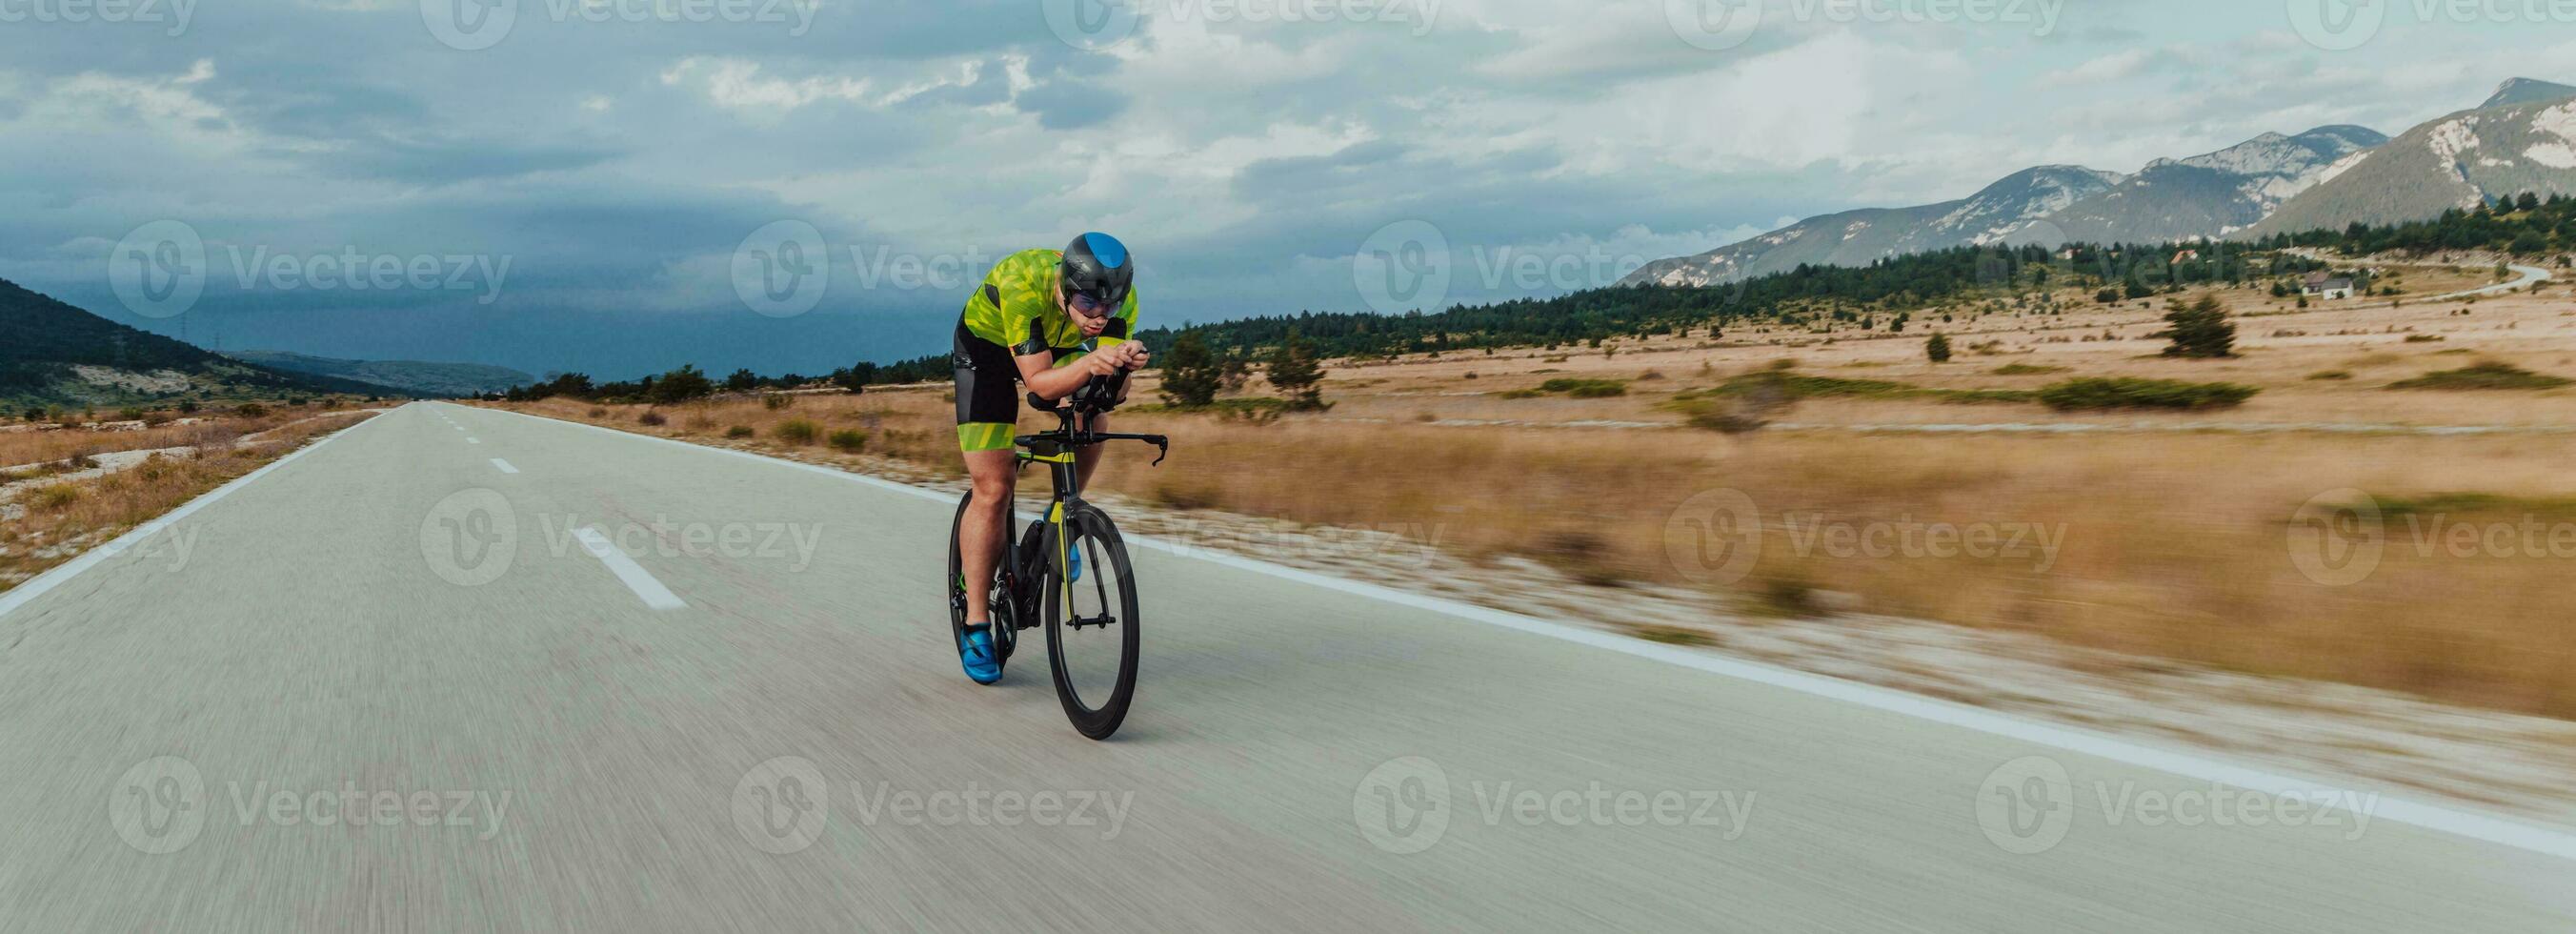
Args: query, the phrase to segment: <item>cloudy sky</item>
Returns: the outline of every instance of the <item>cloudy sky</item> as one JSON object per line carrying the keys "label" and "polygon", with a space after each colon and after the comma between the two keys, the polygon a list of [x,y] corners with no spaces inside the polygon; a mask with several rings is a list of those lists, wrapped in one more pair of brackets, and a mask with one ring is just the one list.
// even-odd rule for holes
{"label": "cloudy sky", "polygon": [[1421,300],[1371,288],[1372,273],[1446,247],[1449,301],[1479,301],[1602,285],[1644,260],[1699,251],[1817,212],[1958,198],[2021,166],[2065,162],[2118,171],[2223,147],[2259,133],[2352,122],[2390,133],[2475,102],[2516,74],[2576,82],[2576,23],[2527,23],[2519,3],[2456,19],[2407,3],[2284,0],[1775,0],[1754,17],[1727,0],[1143,0],[1111,8],[1096,0],[131,0],[0,0],[0,275],[119,320],[204,344],[372,358],[468,360],[620,376],[681,364],[805,371],[940,352],[966,290],[998,256],[1099,228],[1126,238],[1141,259],[1147,324]]}

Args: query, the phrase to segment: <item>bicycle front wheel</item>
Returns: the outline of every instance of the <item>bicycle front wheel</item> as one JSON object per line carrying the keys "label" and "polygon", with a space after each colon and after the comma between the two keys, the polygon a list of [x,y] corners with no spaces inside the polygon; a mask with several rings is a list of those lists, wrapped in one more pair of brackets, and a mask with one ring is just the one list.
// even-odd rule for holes
{"label": "bicycle front wheel", "polygon": [[1044,613],[1051,666],[1062,707],[1077,730],[1087,737],[1104,740],[1120,727],[1132,701],[1138,671],[1140,638],[1136,588],[1124,543],[1108,516],[1086,505],[1074,508],[1061,528],[1061,536],[1049,534]]}

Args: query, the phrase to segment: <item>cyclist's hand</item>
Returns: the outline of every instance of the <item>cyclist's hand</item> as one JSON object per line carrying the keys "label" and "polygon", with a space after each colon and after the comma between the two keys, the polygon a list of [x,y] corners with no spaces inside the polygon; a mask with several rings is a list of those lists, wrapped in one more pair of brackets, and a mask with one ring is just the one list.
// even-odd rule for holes
{"label": "cyclist's hand", "polygon": [[1085,356],[1080,360],[1086,372],[1095,377],[1105,377],[1116,373],[1124,368],[1124,355],[1119,349],[1124,344],[1103,351]]}
{"label": "cyclist's hand", "polygon": [[1131,342],[1120,346],[1134,348],[1129,355],[1124,369],[1131,370],[1141,370],[1149,364],[1150,352],[1141,342]]}

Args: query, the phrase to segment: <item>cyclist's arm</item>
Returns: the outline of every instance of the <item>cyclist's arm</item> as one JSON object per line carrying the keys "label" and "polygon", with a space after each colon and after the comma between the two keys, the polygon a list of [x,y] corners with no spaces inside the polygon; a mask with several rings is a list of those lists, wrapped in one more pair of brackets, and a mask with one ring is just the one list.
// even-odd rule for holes
{"label": "cyclist's arm", "polygon": [[1017,356],[1013,359],[1029,392],[1050,401],[1059,400],[1070,395],[1095,376],[1106,376],[1123,370],[1127,354],[1115,348],[1104,348],[1099,351],[1068,362],[1062,366],[1054,366],[1052,350]]}

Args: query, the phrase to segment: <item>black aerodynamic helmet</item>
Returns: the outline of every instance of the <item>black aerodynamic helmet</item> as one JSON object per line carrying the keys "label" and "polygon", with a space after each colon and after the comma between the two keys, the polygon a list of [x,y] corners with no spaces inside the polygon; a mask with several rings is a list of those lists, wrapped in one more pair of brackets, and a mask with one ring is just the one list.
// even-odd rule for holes
{"label": "black aerodynamic helmet", "polygon": [[1064,249],[1060,269],[1061,279],[1067,296],[1084,296],[1099,304],[1116,307],[1125,301],[1133,282],[1134,264],[1126,247],[1115,238],[1103,233],[1090,232],[1076,238]]}

